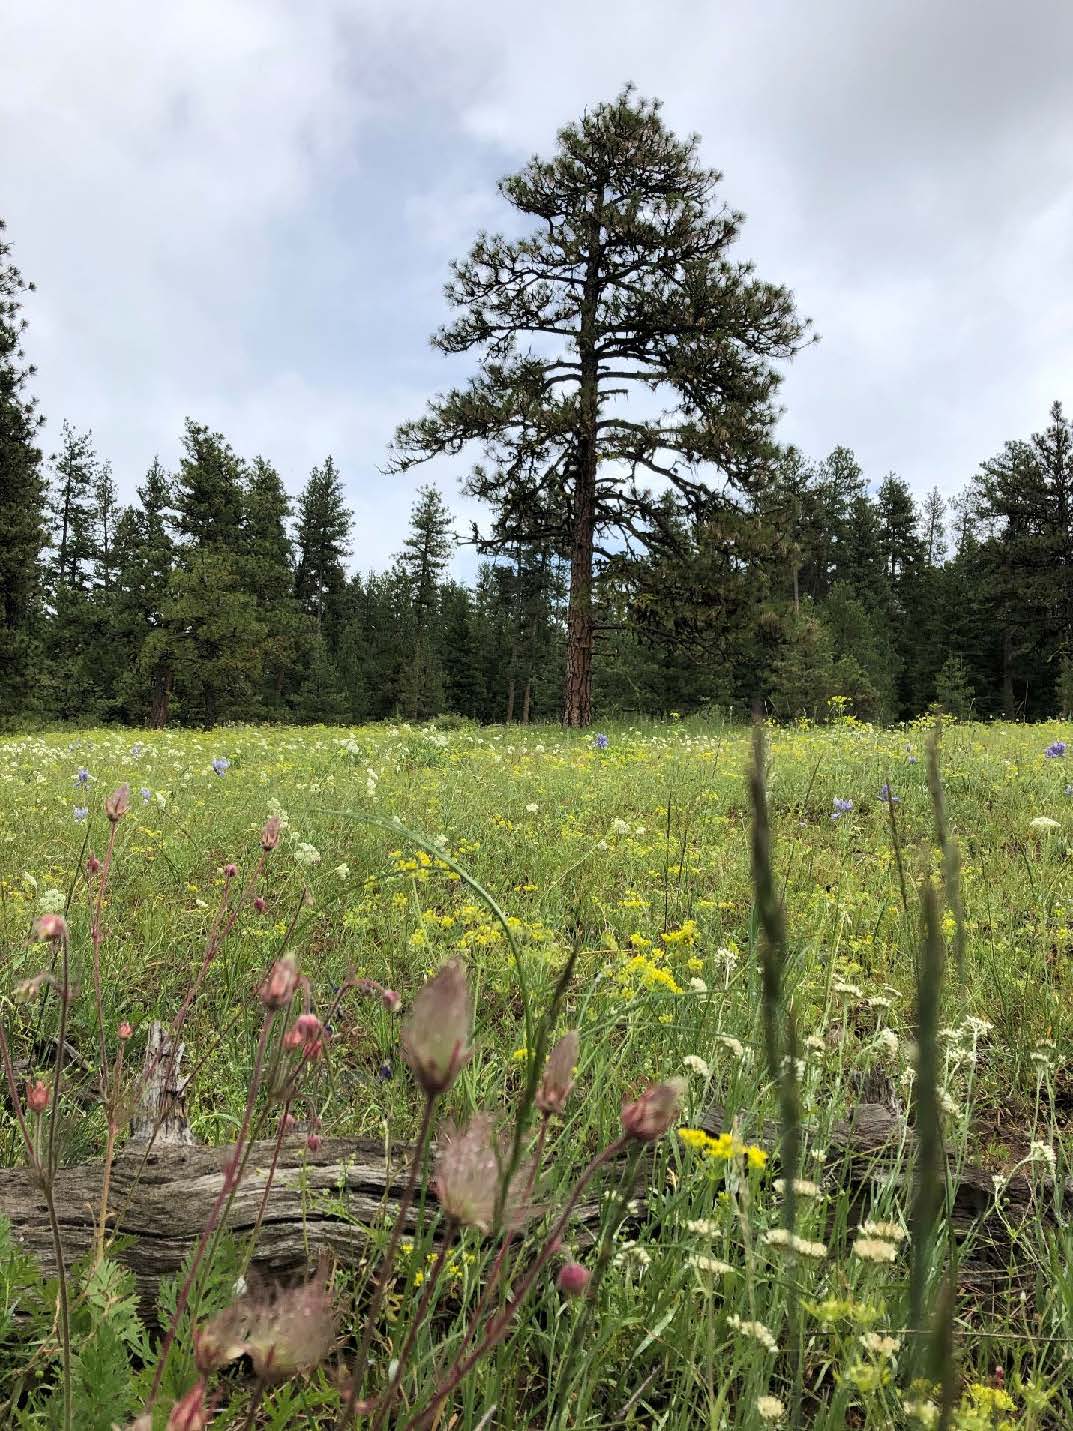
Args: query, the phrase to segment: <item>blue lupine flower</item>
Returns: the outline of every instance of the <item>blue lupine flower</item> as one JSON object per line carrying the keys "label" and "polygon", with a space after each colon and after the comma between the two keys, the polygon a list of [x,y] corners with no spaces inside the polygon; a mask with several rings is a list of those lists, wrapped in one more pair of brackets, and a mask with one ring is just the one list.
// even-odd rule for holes
{"label": "blue lupine flower", "polygon": [[80,786],[85,787],[91,778],[88,769],[83,767],[78,769],[74,778],[74,782]]}
{"label": "blue lupine flower", "polygon": [[913,765],[918,764],[918,756],[910,754],[907,758],[907,763]]}
{"label": "blue lupine flower", "polygon": [[879,798],[885,802],[893,805],[900,803],[900,797],[894,794],[889,785],[886,781],[881,788],[879,794]]}
{"label": "blue lupine flower", "polygon": [[1066,754],[1067,748],[1067,744],[1061,740],[1057,740],[1044,749],[1044,756],[1051,759],[1060,758]]}
{"label": "blue lupine flower", "polygon": [[385,1061],[380,1065],[378,1072],[378,1076],[381,1081],[389,1081],[393,1076],[393,1068],[391,1062]]}
{"label": "blue lupine flower", "polygon": [[144,803],[148,803],[152,796],[152,792],[150,788],[146,787],[141,787],[140,792],[141,797]]}
{"label": "blue lupine flower", "polygon": [[833,810],[831,817],[832,821],[836,821],[840,819],[842,815],[853,811],[854,807],[854,801],[838,797],[835,797],[832,802]]}
{"label": "blue lupine flower", "polygon": [[609,745],[609,738],[606,734],[601,732],[596,734],[594,738],[594,747],[598,750],[606,750]]}
{"label": "blue lupine flower", "polygon": [[1065,788],[1065,795],[1068,797],[1073,797],[1073,784],[1067,784]]}
{"label": "blue lupine flower", "polygon": [[76,822],[80,822],[86,819],[89,813],[88,807],[82,806],[75,806],[73,813],[73,817]]}
{"label": "blue lupine flower", "polygon": [[213,759],[212,764],[212,768],[218,776],[223,777],[231,764],[230,760],[226,757],[221,756]]}
{"label": "blue lupine flower", "polygon": [[141,742],[136,742],[132,747],[130,753],[132,757],[136,759],[140,757],[144,748]]}

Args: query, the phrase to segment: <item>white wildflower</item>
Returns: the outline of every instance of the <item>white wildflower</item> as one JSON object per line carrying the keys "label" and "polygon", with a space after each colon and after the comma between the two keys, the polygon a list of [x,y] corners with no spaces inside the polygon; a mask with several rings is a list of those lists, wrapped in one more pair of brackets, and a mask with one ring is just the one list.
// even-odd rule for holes
{"label": "white wildflower", "polygon": [[[821,1196],[821,1189],[815,1181],[796,1177],[793,1181],[793,1189],[796,1196],[812,1198],[817,1198]],[[785,1180],[781,1178],[774,1179],[773,1187],[776,1193],[780,1196],[784,1194],[786,1186]]]}
{"label": "white wildflower", "polygon": [[333,873],[339,880],[344,882],[349,879],[350,871],[348,864],[344,862],[339,865],[334,869]]}
{"label": "white wildflower", "polygon": [[690,1254],[689,1259],[689,1265],[698,1271],[720,1276],[729,1274],[732,1270],[730,1265],[718,1259],[702,1254]]}
{"label": "white wildflower", "polygon": [[819,1035],[815,1034],[811,1034],[804,1041],[806,1049],[818,1053],[824,1053],[827,1049],[826,1041]]}
{"label": "white wildflower", "polygon": [[49,913],[58,914],[64,911],[66,901],[64,893],[60,890],[53,887],[45,890],[38,899],[38,909],[43,913]]}
{"label": "white wildflower", "polygon": [[684,1223],[686,1230],[695,1235],[714,1238],[720,1231],[719,1223],[711,1219],[691,1219]]}
{"label": "white wildflower", "polygon": [[892,1029],[885,1027],[877,1032],[876,1039],[888,1056],[895,1057],[899,1049],[899,1037]]}
{"label": "white wildflower", "polygon": [[963,1020],[962,1027],[974,1038],[980,1038],[985,1036],[993,1030],[993,1024],[986,1019],[971,1015],[967,1015]]}
{"label": "white wildflower", "polygon": [[899,1351],[901,1344],[900,1338],[872,1331],[861,1334],[859,1338],[860,1342],[867,1350],[884,1359],[892,1357]]}
{"label": "white wildflower", "polygon": [[683,1057],[683,1065],[692,1072],[703,1078],[708,1079],[711,1075],[711,1071],[709,1066],[704,1059],[697,1055],[690,1054]]}
{"label": "white wildflower", "polygon": [[620,818],[616,818],[611,825],[611,832],[617,836],[625,836],[630,834],[630,828],[629,823]]}
{"label": "white wildflower", "polygon": [[1053,1173],[1056,1166],[1056,1157],[1054,1148],[1050,1145],[1041,1141],[1033,1141],[1030,1145],[1028,1156],[1029,1161],[1046,1163]]}
{"label": "white wildflower", "polygon": [[806,1239],[779,1226],[763,1233],[762,1240],[767,1246],[783,1248],[803,1256],[820,1259],[826,1255],[826,1248],[823,1243]]}
{"label": "white wildflower", "polygon": [[1037,830],[1045,832],[1050,832],[1061,828],[1060,823],[1052,818],[1044,816],[1040,816],[1033,818],[1030,822],[1030,827]]}
{"label": "white wildflower", "polygon": [[856,1237],[852,1247],[852,1253],[861,1259],[878,1263],[895,1261],[897,1256],[897,1248],[895,1244],[878,1238]]}
{"label": "white wildflower", "polygon": [[937,1403],[927,1399],[903,1399],[902,1408],[906,1415],[918,1421],[923,1427],[930,1428],[936,1426],[940,1418],[940,1409]]}
{"label": "white wildflower", "polygon": [[306,867],[310,867],[320,862],[322,854],[310,843],[302,841],[297,844],[294,853],[295,862]]}
{"label": "white wildflower", "polygon": [[779,1423],[785,1419],[785,1407],[782,1401],[777,1397],[769,1395],[762,1395],[757,1398],[755,1404],[757,1412],[762,1420],[771,1424]]}
{"label": "white wildflower", "polygon": [[751,1320],[744,1320],[736,1314],[731,1314],[727,1319],[727,1323],[730,1328],[756,1341],[770,1352],[775,1352],[777,1348],[777,1343],[772,1333],[762,1322]]}
{"label": "white wildflower", "polygon": [[859,1229],[860,1233],[869,1238],[878,1238],[899,1243],[905,1240],[906,1232],[902,1225],[896,1222],[887,1220],[874,1220],[870,1219],[861,1224]]}
{"label": "white wildflower", "polygon": [[835,980],[832,985],[833,992],[850,997],[860,998],[862,995],[862,991],[857,985],[839,980]]}
{"label": "white wildflower", "polygon": [[695,992],[705,994],[708,992],[708,986],[702,978],[695,976],[690,978],[689,983],[690,988]]}

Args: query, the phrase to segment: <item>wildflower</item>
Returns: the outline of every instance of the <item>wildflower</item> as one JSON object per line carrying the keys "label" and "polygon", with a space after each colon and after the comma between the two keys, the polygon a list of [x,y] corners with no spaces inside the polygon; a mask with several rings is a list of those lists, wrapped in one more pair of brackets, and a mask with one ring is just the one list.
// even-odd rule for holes
{"label": "wildflower", "polygon": [[699,1236],[714,1237],[720,1232],[720,1226],[716,1221],[709,1219],[693,1219],[686,1221],[684,1225],[687,1231]]}
{"label": "wildflower", "polygon": [[900,1338],[872,1331],[860,1335],[859,1340],[865,1349],[882,1358],[891,1358],[900,1350],[901,1344]]}
{"label": "wildflower", "polygon": [[835,797],[832,802],[832,809],[831,820],[836,822],[845,814],[851,813],[854,808],[854,804],[852,800]]}
{"label": "wildflower", "polygon": [[885,1027],[877,1032],[876,1040],[890,1057],[896,1056],[899,1049],[899,1039],[896,1033],[889,1028]]}
{"label": "wildflower", "polygon": [[705,981],[698,976],[690,977],[689,986],[692,991],[701,994],[706,994],[708,991],[708,987]]}
{"label": "wildflower", "polygon": [[557,1277],[557,1285],[563,1296],[572,1297],[580,1296],[586,1289],[591,1277],[590,1271],[580,1263],[571,1260],[562,1266]]}
{"label": "wildflower", "polygon": [[528,803],[525,807],[526,813],[535,814],[539,812],[539,805],[536,803]]}
{"label": "wildflower", "polygon": [[443,965],[432,979],[426,982],[416,996],[401,1035],[404,1056],[427,1094],[434,1095],[444,1092],[454,1083],[458,1073],[471,1057],[470,1040],[472,1035],[473,1013],[472,1002],[464,969],[458,960],[452,959]]}
{"label": "wildflower", "polygon": [[238,866],[232,862],[224,866],[223,871],[224,877],[229,880],[235,878],[238,873]]}
{"label": "wildflower", "polygon": [[27,1085],[26,1100],[27,1107],[30,1112],[38,1114],[45,1112],[49,1102],[50,1091],[47,1085],[39,1079],[33,1085]]}
{"label": "wildflower", "polygon": [[[479,1112],[464,1131],[449,1122],[440,1137],[433,1183],[437,1199],[448,1217],[466,1226],[472,1226],[487,1234],[492,1229],[501,1179],[500,1168],[508,1150],[494,1133],[491,1116]],[[518,1229],[533,1214],[524,1193],[529,1179],[529,1167],[523,1163],[516,1171],[503,1198],[503,1218],[508,1227]]]}
{"label": "wildflower", "polygon": [[680,1103],[685,1091],[685,1081],[679,1078],[649,1087],[637,1100],[623,1105],[621,1116],[624,1131],[628,1137],[644,1142],[655,1141],[667,1131],[678,1114]]}
{"label": "wildflower", "polygon": [[215,774],[222,778],[231,766],[231,762],[226,756],[218,756],[212,760],[211,766]]}
{"label": "wildflower", "polygon": [[166,1431],[202,1431],[209,1426],[212,1410],[211,1405],[206,1402],[204,1381],[199,1380],[184,1396],[174,1403],[166,1424]]}
{"label": "wildflower", "polygon": [[773,1247],[780,1247],[807,1257],[820,1258],[826,1256],[826,1246],[822,1243],[805,1239],[780,1227],[767,1230],[761,1238],[766,1245]]}
{"label": "wildflower", "polygon": [[152,797],[152,790],[148,787],[141,787],[139,792],[144,804],[148,804]]}
{"label": "wildflower", "polygon": [[256,896],[253,900],[253,906],[256,912],[263,913],[267,910],[267,901],[261,896]]}
{"label": "wildflower", "polygon": [[871,1238],[878,1238],[899,1243],[905,1240],[906,1234],[905,1230],[899,1223],[885,1220],[868,1220],[860,1225],[859,1231],[865,1236]]}
{"label": "wildflower", "polygon": [[716,1036],[716,1041],[740,1060],[744,1059],[747,1052],[741,1042],[736,1038],[729,1035],[721,1034]]}
{"label": "wildflower", "polygon": [[744,1320],[736,1314],[730,1314],[727,1319],[727,1323],[730,1328],[756,1341],[770,1352],[775,1352],[777,1348],[777,1343],[771,1331],[761,1322],[754,1320]]}
{"label": "wildflower", "polygon": [[46,890],[39,896],[38,907],[42,913],[61,913],[64,909],[66,902],[66,897],[63,891],[53,887]]}
{"label": "wildflower", "polygon": [[926,1398],[909,1398],[902,1401],[902,1408],[905,1414],[927,1428],[936,1427],[940,1418],[940,1406],[935,1402]]}
{"label": "wildflower", "polygon": [[864,1260],[880,1263],[885,1262],[895,1262],[897,1255],[897,1248],[895,1244],[878,1238],[871,1238],[858,1236],[855,1240],[851,1249],[854,1255]]}
{"label": "wildflower", "polygon": [[696,1055],[690,1054],[683,1057],[683,1064],[687,1069],[701,1077],[707,1079],[711,1077],[711,1071],[709,1066],[704,1059]]}
{"label": "wildflower", "polygon": [[129,807],[130,790],[129,785],[123,784],[114,791],[105,801],[105,812],[108,819],[115,825],[126,813]]}
{"label": "wildflower", "polygon": [[310,867],[321,861],[321,854],[312,843],[304,842],[299,842],[294,852],[294,858],[296,863],[303,866]]}
{"label": "wildflower", "polygon": [[262,829],[261,842],[263,851],[268,852],[275,849],[278,845],[282,829],[282,820],[280,816],[274,814],[266,822]]}
{"label": "wildflower", "polygon": [[48,912],[40,915],[35,921],[33,928],[34,936],[37,940],[59,942],[67,937],[67,926],[63,915],[57,912]]}
{"label": "wildflower", "polygon": [[1065,756],[1067,749],[1066,741],[1056,740],[1046,747],[1044,751],[1044,757],[1051,759],[1060,758]]}
{"label": "wildflower", "polygon": [[609,745],[609,737],[604,733],[597,733],[594,737],[593,745],[596,750],[602,751],[607,749]]}
{"label": "wildflower", "polygon": [[73,810],[73,817],[76,822],[81,822],[85,820],[89,813],[88,807],[84,806],[76,806]]}
{"label": "wildflower", "polygon": [[393,1076],[393,1066],[389,1061],[383,1061],[380,1066],[377,1075],[380,1081],[385,1082],[390,1080]]}
{"label": "wildflower", "polygon": [[895,805],[900,803],[900,797],[893,793],[889,783],[885,782],[879,792],[879,798],[890,805]]}
{"label": "wildflower", "polygon": [[[793,1189],[796,1196],[802,1197],[817,1198],[821,1196],[821,1190],[818,1184],[810,1180],[796,1177],[793,1181]],[[785,1191],[785,1179],[779,1178],[774,1180],[773,1187],[777,1194],[782,1195]]]}
{"label": "wildflower", "polygon": [[1033,1141],[1030,1145],[1028,1156],[1029,1162],[1041,1162],[1047,1165],[1053,1174],[1056,1166],[1056,1157],[1054,1149],[1051,1145],[1040,1141]]}
{"label": "wildflower", "polygon": [[1045,816],[1037,816],[1029,822],[1031,828],[1041,831],[1048,832],[1060,829],[1060,822]]}
{"label": "wildflower", "polygon": [[617,817],[612,823],[611,828],[611,832],[618,836],[627,836],[630,832],[630,827],[627,821]]}
{"label": "wildflower", "polygon": [[74,778],[74,783],[84,788],[89,782],[91,778],[90,773],[85,767],[78,769]]}
{"label": "wildflower", "polygon": [[298,985],[299,978],[297,964],[292,956],[284,955],[275,962],[260,990],[260,999],[269,1010],[278,1010],[289,1004]]}
{"label": "wildflower", "polygon": [[691,1254],[688,1260],[691,1267],[700,1272],[717,1276],[729,1275],[733,1270],[731,1266],[725,1262],[704,1254]]}
{"label": "wildflower", "polygon": [[535,1097],[536,1106],[543,1114],[560,1113],[573,1086],[579,1050],[579,1037],[576,1030],[571,1030],[561,1037],[546,1059],[540,1084]]}
{"label": "wildflower", "polygon": [[782,1401],[777,1397],[769,1395],[758,1396],[755,1403],[757,1412],[762,1420],[773,1425],[785,1420],[785,1407]]}
{"label": "wildflower", "polygon": [[969,1015],[963,1019],[962,1028],[975,1039],[983,1037],[990,1033],[994,1026],[989,1020]]}
{"label": "wildflower", "polygon": [[133,1034],[133,1026],[127,1021],[122,1021],[118,1027],[117,1036],[121,1042],[125,1042],[131,1038]]}
{"label": "wildflower", "polygon": [[616,1265],[627,1267],[631,1265],[642,1275],[651,1264],[651,1256],[647,1250],[635,1242],[624,1243],[613,1260]]}

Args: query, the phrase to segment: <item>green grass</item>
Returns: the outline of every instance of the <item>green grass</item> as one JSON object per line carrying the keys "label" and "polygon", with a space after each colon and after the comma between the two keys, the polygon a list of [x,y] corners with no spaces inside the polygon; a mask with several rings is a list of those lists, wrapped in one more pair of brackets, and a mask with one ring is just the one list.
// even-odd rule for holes
{"label": "green grass", "polygon": [[[173,1018],[199,965],[216,912],[255,868],[264,819],[285,811],[286,835],[266,861],[263,914],[247,905],[213,962],[186,1024],[193,1132],[210,1144],[235,1137],[262,1015],[255,992],[286,934],[321,1011],[351,972],[397,988],[405,1004],[447,955],[463,954],[477,997],[476,1055],[447,1101],[447,1113],[503,1108],[525,1079],[527,1033],[515,957],[489,901],[505,912],[534,1010],[541,1010],[570,952],[578,957],[562,1023],[582,1031],[578,1086],[552,1150],[549,1199],[617,1128],[620,1100],[654,1080],[689,1071],[691,1117],[717,1097],[739,1119],[747,1142],[779,1108],[765,1064],[759,947],[750,865],[749,732],[686,722],[608,728],[609,748],[555,729],[377,728],[64,733],[0,741],[0,921],[9,990],[42,967],[42,947],[26,940],[33,917],[48,904],[67,906],[78,995],[71,1011],[71,1042],[92,1057],[91,902],[83,864],[108,843],[103,798],[124,780],[133,788],[131,811],[120,823],[101,954],[108,1050],[122,1021],[133,1023],[132,1060],[148,1020]],[[902,1425],[907,1345],[893,1359],[860,1343],[866,1331],[900,1333],[908,1324],[908,1254],[877,1265],[850,1252],[861,1217],[909,1218],[908,1163],[880,1168],[852,1207],[845,1178],[829,1172],[823,1199],[797,1198],[796,1234],[827,1248],[824,1257],[791,1256],[762,1240],[782,1219],[774,1168],[710,1157],[671,1137],[660,1146],[645,1215],[629,1224],[597,1298],[582,1358],[564,1354],[578,1309],[547,1286],[514,1336],[465,1382],[453,1407],[459,1427],[476,1425],[494,1402],[492,1425],[763,1426],[757,1397],[776,1396],[817,1427]],[[783,984],[796,1022],[805,1135],[800,1176],[817,1177],[830,1126],[860,1100],[908,1106],[923,875],[944,876],[926,775],[925,726],[886,731],[848,723],[770,732],[768,786],[776,889],[784,900],[787,941]],[[939,1001],[943,1134],[958,1154],[1003,1175],[1020,1163],[1040,1186],[1048,1168],[1033,1142],[1054,1148],[1059,1179],[1066,1174],[1073,930],[1073,757],[1045,759],[1059,726],[960,725],[942,732],[941,761],[947,820],[960,851],[966,958],[959,983],[952,912],[944,906],[941,931],[950,951]],[[961,1247],[969,1265],[990,1259],[988,1290],[959,1300],[954,1328],[960,1426],[1061,1425],[1073,1420],[1073,1390],[1064,1340],[1073,1335],[1066,1213],[1054,1225],[1034,1216],[1010,1248],[987,1249],[980,1223]],[[327,1134],[413,1136],[421,1098],[397,1051],[398,1020],[372,1002],[347,1001],[334,1022],[327,1076],[298,1115]],[[472,1296],[485,1256],[471,1237],[445,1286],[436,1335],[450,1338],[449,1299]],[[62,1132],[68,1161],[100,1154],[105,1119],[67,1111]],[[7,1010],[15,1058],[29,1056],[39,1005]],[[406,1396],[429,1384],[435,1341],[422,1332]],[[727,1323],[728,1315],[765,1324],[777,1353]],[[10,1163],[19,1147],[10,1116],[0,1130]],[[729,1274],[702,1270],[696,1253],[729,1265]],[[897,793],[894,836],[881,785]],[[421,835],[427,850],[390,828],[393,820]],[[853,800],[853,811],[831,820],[834,798]],[[994,1366],[1003,1366],[1006,1391],[992,1388]],[[246,1415],[241,1398],[218,1424]]]}

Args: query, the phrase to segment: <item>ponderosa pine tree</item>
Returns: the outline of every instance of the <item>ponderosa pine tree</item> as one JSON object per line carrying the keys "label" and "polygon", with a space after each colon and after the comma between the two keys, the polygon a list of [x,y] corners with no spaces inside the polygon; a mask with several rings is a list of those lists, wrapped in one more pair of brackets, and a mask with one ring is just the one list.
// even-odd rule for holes
{"label": "ponderosa pine tree", "polygon": [[345,567],[353,524],[353,514],[346,502],[341,477],[330,454],[319,467],[314,467],[299,498],[296,534],[297,560],[295,592],[301,606],[316,622],[332,647],[335,643],[342,599],[347,580]]}
{"label": "ponderosa pine tree", "polygon": [[412,626],[411,654],[402,671],[400,697],[404,709],[411,719],[440,713],[444,702],[444,674],[430,629],[439,607],[441,586],[456,542],[451,514],[438,490],[433,485],[420,488],[410,516],[410,530],[396,563],[409,594],[409,608]]}
{"label": "ponderosa pine tree", "polygon": [[279,718],[286,714],[286,700],[297,690],[304,649],[315,636],[294,595],[294,551],[287,528],[292,506],[276,467],[260,455],[254,458],[247,471],[240,545],[243,587],[253,596],[260,619],[267,633],[261,650],[264,677],[261,701],[267,713]]}
{"label": "ponderosa pine tree", "polygon": [[[432,340],[444,353],[478,352],[478,372],[468,385],[433,401],[427,416],[398,430],[391,466],[397,471],[474,442],[483,447],[487,461],[473,471],[466,489],[493,506],[496,538],[504,546],[549,538],[570,556],[570,585],[564,718],[570,727],[591,721],[594,561],[615,533],[649,541],[655,500],[648,484],[656,477],[697,518],[721,498],[704,476],[710,470],[725,483],[747,489],[768,452],[778,377],[772,363],[796,353],[807,335],[788,290],[755,279],[750,266],[729,257],[744,220],[717,198],[720,173],[700,165],[697,138],[678,139],[664,124],[658,102],[644,101],[629,89],[560,131],[552,159],[535,159],[499,185],[504,199],[533,226],[519,239],[482,234],[454,272],[445,292],[460,316]],[[638,389],[647,394],[642,408],[625,409],[621,398]],[[551,511],[555,531],[533,529]]]}

